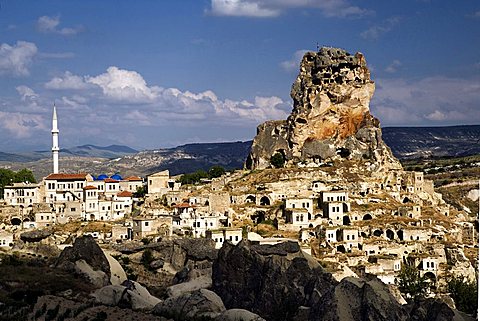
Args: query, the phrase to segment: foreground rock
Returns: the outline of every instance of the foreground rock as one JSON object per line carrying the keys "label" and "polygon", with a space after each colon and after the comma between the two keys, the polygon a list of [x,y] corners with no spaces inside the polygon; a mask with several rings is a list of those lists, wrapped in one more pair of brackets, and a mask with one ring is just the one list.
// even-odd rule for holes
{"label": "foreground rock", "polygon": [[373,321],[442,320],[468,321],[473,319],[453,309],[443,302],[431,299],[411,305],[402,305],[396,293],[374,276],[365,278],[346,277],[339,283],[333,279],[331,275],[323,270],[316,261],[301,251],[297,243],[290,242],[273,245],[255,245],[243,240],[236,247],[226,242],[221,249],[213,267],[213,289],[222,299],[228,310],[238,308],[248,310],[269,321],[360,321],[369,320]]}
{"label": "foreground rock", "polygon": [[117,307],[103,306],[105,305],[95,306],[90,303],[82,303],[56,296],[50,295],[45,295],[47,296],[40,297],[35,305],[33,310],[28,316],[27,320],[32,321],[41,320],[60,321],[69,320],[73,321],[88,320],[117,321],[167,321],[167,319],[140,312],[136,312],[128,309],[124,309]]}
{"label": "foreground rock", "polygon": [[175,297],[170,298],[161,303],[156,306],[153,312],[154,314],[165,317],[172,318],[177,321],[188,320],[213,320],[223,312],[225,311],[225,307],[220,297],[214,292],[205,289],[201,289],[190,293],[185,293]]}
{"label": "foreground rock", "polygon": [[102,250],[91,236],[83,236],[76,239],[72,247],[67,247],[60,255],[56,263],[56,267],[64,269],[78,274],[84,277],[85,280],[98,287],[101,287],[110,284],[111,276],[110,265],[109,261]]}
{"label": "foreground rock", "polygon": [[245,165],[250,169],[270,167],[270,157],[279,152],[290,166],[299,163],[338,161],[343,159],[369,161],[378,169],[400,169],[401,165],[393,156],[390,150],[382,140],[379,121],[369,113],[369,103],[375,88],[363,55],[359,53],[352,55],[341,48],[321,48],[319,52],[307,52],[302,59],[299,74],[292,87],[293,110],[287,120],[268,121],[258,126],[257,133]]}
{"label": "foreground rock", "polygon": [[95,299],[95,302],[103,305],[114,306],[131,309],[135,311],[151,311],[161,300],[151,295],[150,294],[147,289],[138,283],[133,281],[127,281],[120,285],[112,285],[106,286],[98,290],[92,295]]}
{"label": "foreground rock", "polygon": [[228,309],[235,308],[245,309],[258,314],[267,320],[291,320],[300,306],[309,306],[313,297],[321,297],[333,289],[337,282],[328,273],[324,272],[322,268],[314,259],[303,254],[297,243],[289,242],[271,246],[252,245],[247,241],[243,241],[236,246],[226,243],[220,250],[219,255],[213,266],[213,290],[222,298],[225,305]]}

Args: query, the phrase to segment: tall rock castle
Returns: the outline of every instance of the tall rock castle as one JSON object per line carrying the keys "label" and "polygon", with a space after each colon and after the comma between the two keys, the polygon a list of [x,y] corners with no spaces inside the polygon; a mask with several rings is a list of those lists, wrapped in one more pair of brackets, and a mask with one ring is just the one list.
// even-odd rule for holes
{"label": "tall rock castle", "polygon": [[277,153],[283,154],[288,166],[300,163],[339,161],[345,159],[370,161],[379,169],[400,169],[401,165],[381,138],[380,122],[370,114],[369,103],[376,87],[370,77],[364,56],[360,53],[352,55],[342,49],[322,47],[318,52],[307,52],[302,59],[299,74],[292,87],[293,110],[287,120],[275,121],[268,121],[258,126],[252,148],[245,165],[249,169],[270,167],[270,158]]}

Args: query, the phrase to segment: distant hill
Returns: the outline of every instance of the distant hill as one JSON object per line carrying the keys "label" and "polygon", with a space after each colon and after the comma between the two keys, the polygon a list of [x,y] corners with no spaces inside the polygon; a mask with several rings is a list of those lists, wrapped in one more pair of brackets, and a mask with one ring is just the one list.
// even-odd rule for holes
{"label": "distant hill", "polygon": [[129,162],[134,159],[141,161],[146,173],[151,173],[162,170],[168,169],[172,175],[191,172],[201,169],[207,170],[215,165],[219,165],[227,169],[235,169],[242,168],[247,155],[249,153],[252,141],[241,142],[216,143],[204,143],[188,144],[168,149],[144,151],[134,155],[129,155],[114,163],[120,163]]}
{"label": "distant hill", "polygon": [[[92,145],[83,145],[59,150],[62,155],[86,157],[105,158],[112,159],[124,156],[125,155],[137,153],[138,151],[127,146],[117,145],[112,145],[104,147]],[[19,153],[6,153],[0,152],[0,161],[9,162],[28,162],[37,161],[42,159],[51,157],[51,150],[41,150],[43,151],[38,151]]]}
{"label": "distant hill", "polygon": [[[214,165],[219,165],[227,169],[237,169],[242,167],[252,145],[252,141],[222,143],[204,143],[188,144],[172,148],[142,151],[138,152],[126,146],[113,145],[105,147],[90,145],[79,146],[60,151],[60,167],[62,171],[71,172],[86,172],[96,175],[103,173],[110,174],[119,173],[124,176],[135,175],[140,175],[144,176],[160,170],[168,169],[172,175],[191,172],[201,169],[207,170]],[[401,160],[424,158],[466,156],[480,154],[480,124],[470,126],[432,127],[387,127],[382,129],[384,140],[392,150],[394,155]],[[5,166],[12,169],[31,168],[38,179],[49,174],[52,168],[50,151],[38,151],[29,153],[18,154],[0,153],[0,167]]]}
{"label": "distant hill", "polygon": [[388,127],[382,128],[383,138],[387,145],[391,148],[394,155],[401,160],[442,157],[459,157],[480,154],[480,125],[467,125],[465,126],[427,127]]}

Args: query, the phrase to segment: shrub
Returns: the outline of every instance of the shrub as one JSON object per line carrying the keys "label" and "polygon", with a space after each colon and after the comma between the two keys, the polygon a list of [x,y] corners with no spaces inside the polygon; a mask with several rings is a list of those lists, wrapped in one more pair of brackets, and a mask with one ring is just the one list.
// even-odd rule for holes
{"label": "shrub", "polygon": [[285,164],[285,158],[283,154],[278,152],[277,151],[270,159],[270,164],[276,168],[283,168]]}
{"label": "shrub", "polygon": [[425,276],[421,276],[419,271],[416,267],[412,265],[404,264],[401,269],[397,277],[396,283],[400,291],[401,292],[406,295],[407,299],[416,299],[425,297],[430,287],[429,281]]}
{"label": "shrub", "polygon": [[478,297],[477,282],[470,282],[465,280],[461,277],[454,277],[448,280],[447,287],[455,303],[457,309],[466,313],[472,314],[476,312],[478,308],[478,303],[477,299]]}

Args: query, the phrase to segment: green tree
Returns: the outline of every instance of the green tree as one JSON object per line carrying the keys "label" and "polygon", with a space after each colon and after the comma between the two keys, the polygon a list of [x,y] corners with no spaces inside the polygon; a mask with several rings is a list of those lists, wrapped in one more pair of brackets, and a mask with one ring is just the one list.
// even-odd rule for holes
{"label": "green tree", "polygon": [[23,169],[17,172],[12,171],[12,170],[0,168],[0,198],[3,198],[4,188],[5,186],[10,185],[13,183],[26,182],[28,182],[35,183],[36,181],[31,171],[27,169]]}
{"label": "green tree", "polygon": [[133,196],[137,198],[142,198],[146,195],[147,191],[147,190],[146,186],[141,186],[137,188],[136,192],[133,193]]}
{"label": "green tree", "polygon": [[283,168],[285,164],[285,158],[283,154],[278,152],[277,151],[270,159],[270,164],[276,168]]}
{"label": "green tree", "polygon": [[216,178],[221,176],[225,174],[225,169],[222,167],[218,165],[217,165],[210,167],[208,174],[210,179],[211,178]]}
{"label": "green tree", "polygon": [[36,183],[36,181],[32,171],[29,170],[25,168],[15,173],[14,181],[17,182],[25,182]]}
{"label": "green tree", "polygon": [[199,182],[200,182],[201,179],[208,178],[209,176],[207,172],[203,170],[197,170],[196,172],[182,175],[179,180],[183,185],[188,184],[195,184]]}
{"label": "green tree", "polygon": [[476,312],[478,308],[478,290],[476,282],[467,281],[460,277],[454,277],[449,280],[448,279],[447,288],[451,295],[454,301],[457,309],[466,313],[472,314]]}
{"label": "green tree", "polygon": [[404,264],[401,269],[397,277],[396,283],[400,291],[401,292],[406,295],[407,299],[414,299],[425,297],[430,287],[430,284],[428,278],[420,275],[420,271],[414,265]]}

